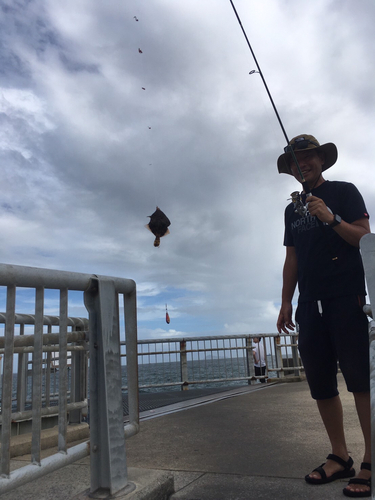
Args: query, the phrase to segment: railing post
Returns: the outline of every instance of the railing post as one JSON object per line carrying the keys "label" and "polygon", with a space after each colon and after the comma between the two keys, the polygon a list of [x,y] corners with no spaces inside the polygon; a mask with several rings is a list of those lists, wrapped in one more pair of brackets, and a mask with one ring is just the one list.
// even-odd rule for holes
{"label": "railing post", "polygon": [[[25,411],[26,398],[27,378],[27,363],[28,353],[19,353],[18,356],[17,384],[17,411]],[[24,326],[22,323],[20,326],[20,335],[24,335]]]}
{"label": "railing post", "polygon": [[2,382],[2,399],[1,403],[2,417],[1,440],[1,457],[0,466],[1,476],[9,476],[10,470],[10,447],[11,425],[12,397],[12,385],[9,381],[9,374],[13,374],[13,352],[14,348],[13,343],[14,335],[16,286],[7,286],[6,320],[5,325],[5,343],[4,362]]}
{"label": "railing post", "polygon": [[67,329],[68,307],[68,288],[60,289],[60,303],[59,332],[59,406],[58,429],[58,448],[59,452],[67,452],[67,444],[66,440],[67,436],[67,395],[68,383],[67,379],[68,375],[67,358]]}
{"label": "railing post", "polygon": [[[85,351],[72,351],[71,356],[71,384],[70,403],[82,401],[87,397],[85,389],[87,355]],[[69,423],[81,423],[82,419],[82,409],[78,409],[69,411]],[[80,331],[82,327],[74,327],[74,331]]]}
{"label": "railing post", "polygon": [[[45,369],[45,386],[46,406],[50,406],[51,381],[51,362],[52,354],[51,352],[47,352],[46,358]],[[47,330],[49,334],[52,333],[52,325],[48,325]]]}
{"label": "railing post", "polygon": [[[371,315],[373,319],[375,315],[375,234],[367,234],[360,239],[360,246],[369,296],[371,307]],[[369,333],[370,379],[371,411],[371,451],[372,473],[375,473],[375,321],[371,321],[369,325]],[[375,500],[375,487],[374,482],[372,482],[371,493],[372,500]]]}
{"label": "railing post", "polygon": [[248,380],[248,385],[253,385],[257,381],[253,378],[255,377],[254,362],[252,347],[252,340],[250,336],[246,336],[246,357],[247,375],[248,377],[252,377]]}
{"label": "railing post", "polygon": [[186,345],[186,341],[181,339],[180,344],[180,364],[181,382],[182,382],[181,386],[181,390],[183,391],[188,390],[188,367],[187,360]]}
{"label": "railing post", "polygon": [[[370,371],[370,383],[371,405],[371,457],[373,461],[375,458],[374,444],[375,442],[375,321],[371,321],[369,324],[369,343]],[[375,489],[372,485],[372,500],[375,500]]]}
{"label": "railing post", "polygon": [[32,430],[31,453],[31,459],[32,463],[40,465],[41,457],[41,431],[42,427],[41,420],[42,396],[42,369],[43,361],[42,356],[43,338],[44,294],[44,288],[40,286],[36,288],[35,297],[35,316],[34,339],[34,346],[32,370]]}
{"label": "railing post", "polygon": [[125,441],[121,386],[121,373],[118,298],[113,280],[103,278],[91,279],[91,285],[85,293],[85,305],[89,312],[90,346],[90,434],[91,478],[90,493],[102,494],[109,491],[109,495],[114,495],[125,489],[128,483],[125,448]]}
{"label": "railing post", "polygon": [[[297,343],[298,335],[292,335],[291,338],[292,348],[292,352],[293,366],[295,367],[294,372],[294,376],[300,376],[300,372],[299,365],[300,367],[299,358],[298,347]],[[298,332],[298,323],[297,325],[297,334]]]}
{"label": "railing post", "polygon": [[277,371],[277,374],[278,378],[282,378],[285,376],[283,362],[281,349],[280,340],[280,336],[276,336],[275,338],[274,336],[274,344],[276,359],[276,365],[280,370]]}
{"label": "railing post", "polygon": [[138,370],[138,352],[137,329],[137,317],[136,294],[135,282],[134,287],[131,292],[124,294],[125,335],[126,337],[126,357],[127,369],[129,417],[130,421],[125,427],[125,439],[134,435],[139,431],[139,393]]}

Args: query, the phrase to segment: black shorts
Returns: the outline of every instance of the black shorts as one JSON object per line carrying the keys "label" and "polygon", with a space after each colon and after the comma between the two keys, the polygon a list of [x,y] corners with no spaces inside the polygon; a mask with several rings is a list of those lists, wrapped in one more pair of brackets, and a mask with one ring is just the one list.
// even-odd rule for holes
{"label": "black shorts", "polygon": [[[259,366],[254,366],[255,372],[255,376],[264,376],[266,372],[266,366],[258,367]],[[265,378],[263,378],[259,380],[261,383],[265,383],[266,382]]]}
{"label": "black shorts", "polygon": [[312,397],[316,399],[328,399],[338,395],[337,382],[337,360],[345,380],[349,392],[366,392],[370,390],[368,319],[362,309],[364,302],[364,297],[354,296],[345,296],[337,298],[322,300],[320,312],[318,302],[299,303],[296,313],[296,321],[299,327],[299,349]]}

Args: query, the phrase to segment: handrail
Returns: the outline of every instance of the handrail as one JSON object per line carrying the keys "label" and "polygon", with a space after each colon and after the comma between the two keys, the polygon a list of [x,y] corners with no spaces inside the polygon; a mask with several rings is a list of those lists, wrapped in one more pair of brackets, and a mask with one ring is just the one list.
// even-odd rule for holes
{"label": "handrail", "polygon": [[0,286],[10,286],[31,288],[35,288],[58,289],[56,290],[66,289],[78,291],[87,291],[92,285],[92,279],[101,280],[106,279],[113,282],[117,293],[127,294],[132,293],[135,289],[135,284],[134,280],[122,278],[96,275],[57,270],[5,264],[0,264]]}
{"label": "handrail", "polygon": [[[137,353],[136,284],[130,279],[19,266],[0,264],[0,286],[7,286],[6,313],[0,313],[0,322],[5,323],[5,333],[0,348],[4,353],[3,385],[1,407],[1,431],[0,495],[50,471],[67,464],[66,455],[71,463],[89,452],[91,457],[91,478],[90,495],[102,490],[108,490],[109,496],[118,495],[128,484],[125,449],[125,438],[136,434],[139,430]],[[32,428],[31,461],[40,467],[27,467],[10,472],[10,442],[12,417],[13,356],[18,351],[22,381],[27,375],[28,354],[31,350],[33,356],[32,367],[32,411],[24,411],[16,415],[17,420],[31,416]],[[90,355],[90,446],[86,444],[72,452],[67,449],[67,412],[78,415],[87,404],[73,399],[73,403],[67,403],[68,385],[67,351],[73,351],[75,361],[70,372],[76,377],[70,391],[71,395],[79,391],[82,384],[81,373],[87,374],[87,367],[82,360],[87,354],[87,339]],[[42,408],[43,364],[49,366],[51,355],[47,353],[47,364],[42,352],[51,351],[58,352],[59,389],[58,394],[58,452],[63,452],[41,461],[41,426],[42,416],[57,413],[52,407]],[[120,325],[118,295],[123,294],[128,363],[130,423],[124,427],[121,390]],[[35,289],[35,315],[17,314],[15,306],[18,289],[23,287]],[[89,314],[89,319],[68,317],[68,290],[84,291],[84,302]],[[60,290],[58,318],[44,316],[45,289]],[[34,335],[23,335],[26,324],[34,324]],[[19,323],[21,335],[15,335],[15,327]],[[58,333],[52,333],[52,324],[59,327]],[[45,334],[42,327],[47,324],[50,331]],[[68,326],[80,331],[68,332]],[[21,400],[26,400],[25,389]],[[49,368],[44,376],[49,378]],[[70,343],[83,343],[77,346]]]}

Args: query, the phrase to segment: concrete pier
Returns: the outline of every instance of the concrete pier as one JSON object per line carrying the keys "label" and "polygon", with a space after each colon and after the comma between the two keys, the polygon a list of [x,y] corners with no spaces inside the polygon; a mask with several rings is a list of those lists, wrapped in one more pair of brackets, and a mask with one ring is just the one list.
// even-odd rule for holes
{"label": "concrete pier", "polygon": [[[329,500],[343,498],[342,490],[348,481],[343,480],[320,486],[309,485],[304,480],[304,476],[323,462],[331,451],[315,403],[311,398],[306,381],[297,383],[259,384],[238,390],[233,390],[148,411],[142,414],[141,432],[126,442],[129,479],[138,487],[124,498],[134,500],[161,500],[169,498],[173,500],[235,500],[264,499]],[[2,496],[1,500],[21,498],[25,500],[58,500],[86,498],[90,484],[89,457]],[[355,468],[359,469],[363,453],[363,441],[352,395],[347,392],[341,376],[339,387],[343,405],[348,448],[353,459]],[[12,470],[22,465],[31,458],[26,455],[12,460]]]}

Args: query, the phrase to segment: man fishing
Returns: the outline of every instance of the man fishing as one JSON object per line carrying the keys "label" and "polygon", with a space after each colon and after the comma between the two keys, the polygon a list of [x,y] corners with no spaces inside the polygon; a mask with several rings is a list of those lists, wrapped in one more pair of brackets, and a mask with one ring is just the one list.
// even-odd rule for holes
{"label": "man fishing", "polygon": [[[306,214],[296,213],[293,202],[286,207],[284,244],[287,250],[283,271],[282,301],[277,323],[278,332],[288,334],[294,329],[292,301],[297,283],[299,290],[298,305],[295,318],[299,328],[299,349],[312,397],[315,399],[331,445],[331,452],[324,463],[304,478],[309,484],[319,485],[343,478],[352,478],[342,492],[349,497],[370,497],[371,483],[371,452],[368,320],[362,309],[365,295],[364,273],[359,248],[360,238],[370,232],[369,219],[363,198],[355,186],[351,183],[325,180],[322,173],[337,161],[337,149],[333,142],[321,145],[312,135],[301,135],[292,139],[277,162],[279,173],[289,174],[309,188],[307,199],[302,198],[307,207]],[[352,459],[348,453],[344,432],[342,407],[337,387],[337,361],[345,379],[348,391],[352,391],[364,439],[365,450],[360,470],[356,477]]]}

